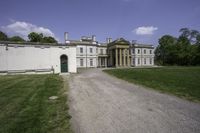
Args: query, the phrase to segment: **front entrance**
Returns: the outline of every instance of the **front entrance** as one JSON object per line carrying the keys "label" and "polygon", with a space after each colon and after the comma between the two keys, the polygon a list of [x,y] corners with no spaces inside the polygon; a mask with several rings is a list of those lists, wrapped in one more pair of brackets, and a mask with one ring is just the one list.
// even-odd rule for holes
{"label": "front entrance", "polygon": [[68,72],[68,57],[66,55],[62,55],[60,58],[61,68],[61,73],[66,72]]}

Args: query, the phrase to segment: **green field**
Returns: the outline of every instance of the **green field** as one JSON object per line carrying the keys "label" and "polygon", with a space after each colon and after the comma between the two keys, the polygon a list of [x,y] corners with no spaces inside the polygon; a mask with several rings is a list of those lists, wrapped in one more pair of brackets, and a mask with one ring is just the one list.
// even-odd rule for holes
{"label": "green field", "polygon": [[[0,133],[60,133],[64,133],[71,132],[70,127],[69,121],[71,117],[68,113],[67,98],[67,94],[63,92],[67,92],[67,87],[65,87],[62,78],[58,75],[20,75],[16,76],[0,76]],[[58,96],[58,99],[54,100],[49,100],[49,96]]]}
{"label": "green field", "polygon": [[159,91],[168,93],[191,100],[196,101],[200,101],[200,67],[162,67],[160,68],[140,68],[120,69],[113,69],[103,70],[107,73],[110,74],[127,81],[130,82],[146,86],[154,89]]}

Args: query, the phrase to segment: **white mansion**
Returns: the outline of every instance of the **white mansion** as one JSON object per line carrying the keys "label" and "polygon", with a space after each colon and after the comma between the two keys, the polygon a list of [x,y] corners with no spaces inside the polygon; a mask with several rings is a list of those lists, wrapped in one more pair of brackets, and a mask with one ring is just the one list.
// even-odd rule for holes
{"label": "white mansion", "polygon": [[77,68],[116,67],[123,67],[146,66],[154,66],[154,47],[151,45],[144,45],[140,44],[132,43],[122,38],[120,38],[114,41],[110,38],[106,39],[106,43],[100,43],[97,41],[95,36],[89,37],[83,37],[79,40],[68,40],[68,33],[65,33],[65,44],[58,44],[36,43],[26,42],[22,43],[8,42],[0,42],[0,74],[23,73],[21,74],[28,73],[62,73],[66,72],[75,73],[77,72]]}
{"label": "white mansion", "polygon": [[87,37],[83,36],[80,40],[69,40],[68,37],[68,33],[65,33],[65,41],[67,45],[72,45],[76,46],[76,57],[77,67],[79,68],[100,67],[124,67],[145,66],[153,66],[154,64],[154,49],[153,45],[148,45],[132,43],[122,38],[120,38],[114,41],[113,42],[111,38],[106,38],[106,43],[99,43],[94,35],[91,37]]}

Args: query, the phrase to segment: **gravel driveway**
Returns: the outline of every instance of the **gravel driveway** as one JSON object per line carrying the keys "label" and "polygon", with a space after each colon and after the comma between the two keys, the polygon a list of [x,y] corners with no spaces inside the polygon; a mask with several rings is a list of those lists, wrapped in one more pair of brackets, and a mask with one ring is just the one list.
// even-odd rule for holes
{"label": "gravel driveway", "polygon": [[111,76],[101,71],[101,69],[89,69],[81,72],[81,73],[70,76],[70,88],[69,95],[70,113],[72,116],[72,125],[75,133],[200,133],[200,104],[191,102],[177,98],[177,97],[159,93],[150,89],[146,89],[143,87],[137,85],[131,84]]}

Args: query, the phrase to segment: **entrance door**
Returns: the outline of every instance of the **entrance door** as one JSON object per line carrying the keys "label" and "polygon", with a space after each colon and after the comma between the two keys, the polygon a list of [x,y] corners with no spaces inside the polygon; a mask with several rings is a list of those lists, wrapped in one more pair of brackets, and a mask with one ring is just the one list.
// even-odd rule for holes
{"label": "entrance door", "polygon": [[61,66],[61,73],[66,72],[68,72],[68,57],[66,55],[62,55],[60,58]]}

